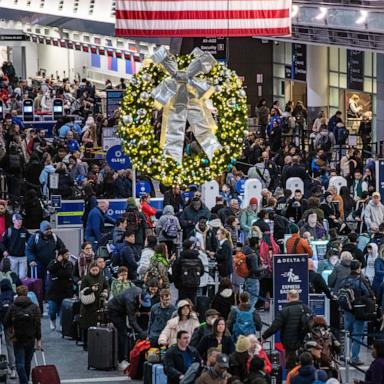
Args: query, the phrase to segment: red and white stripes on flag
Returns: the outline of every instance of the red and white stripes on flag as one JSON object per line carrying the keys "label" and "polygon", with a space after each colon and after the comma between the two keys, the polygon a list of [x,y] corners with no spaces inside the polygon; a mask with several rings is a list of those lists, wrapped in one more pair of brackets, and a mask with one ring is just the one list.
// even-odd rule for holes
{"label": "red and white stripes on flag", "polygon": [[291,34],[291,19],[290,15],[292,0],[117,0],[115,34],[121,37],[224,37],[237,36],[279,36]]}

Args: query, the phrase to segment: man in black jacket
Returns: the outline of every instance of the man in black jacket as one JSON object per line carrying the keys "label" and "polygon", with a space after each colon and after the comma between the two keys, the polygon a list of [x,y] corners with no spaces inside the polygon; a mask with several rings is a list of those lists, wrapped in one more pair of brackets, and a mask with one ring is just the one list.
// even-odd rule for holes
{"label": "man in black jacket", "polygon": [[342,250],[343,251],[347,251],[351,253],[353,257],[353,259],[357,260],[362,264],[362,268],[365,268],[365,261],[363,252],[357,247],[357,243],[358,235],[353,232],[348,235],[348,243],[344,244]]}
{"label": "man in black jacket", "polygon": [[177,334],[177,344],[168,349],[165,354],[164,361],[164,370],[167,376],[169,384],[179,384],[183,378],[185,373],[192,364],[197,362],[201,363],[201,359],[197,350],[193,347],[189,346],[190,340],[190,336],[187,331],[180,330]]}
{"label": "man in black jacket", "polygon": [[314,268],[314,264],[313,260],[309,259],[308,259],[309,281],[309,285],[310,293],[321,294],[323,293],[331,300],[336,298],[331,292],[327,285],[327,284],[320,273],[315,272]]}
{"label": "man in black jacket", "polygon": [[216,310],[214,309],[208,309],[205,314],[205,323],[200,324],[200,326],[194,330],[190,344],[192,346],[197,348],[197,346],[202,338],[207,335],[212,334],[212,328],[213,324],[217,318],[222,315]]}
{"label": "man in black jacket", "polygon": [[9,257],[11,264],[11,270],[16,273],[21,280],[27,276],[27,258],[25,254],[25,250],[26,244],[30,236],[28,230],[23,227],[22,216],[16,212],[12,217],[13,226],[9,227],[5,232],[3,236],[1,247],[4,257]]}
{"label": "man in black jacket", "polygon": [[128,268],[128,280],[137,280],[137,274],[138,262],[140,259],[140,255],[135,246],[135,233],[132,231],[126,231],[124,235],[124,242],[119,252],[119,263],[114,263],[120,266],[124,266]]}
{"label": "man in black jacket", "polygon": [[174,186],[173,188],[169,190],[164,193],[164,201],[163,206],[169,205],[173,206],[175,214],[178,216],[179,212],[185,207],[185,203],[182,197],[180,187],[178,186]]}
{"label": "man in black jacket", "polygon": [[286,186],[286,182],[289,178],[294,177],[298,177],[303,181],[307,178],[307,174],[305,169],[300,163],[299,157],[295,156],[292,159],[292,165],[289,166],[284,168],[282,175],[282,184],[284,188]]}
{"label": "man in black jacket", "polygon": [[129,326],[137,333],[138,338],[143,340],[147,338],[147,333],[139,326],[136,315],[140,306],[142,290],[137,287],[130,287],[118,296],[112,298],[108,303],[109,316],[117,330],[118,336],[118,359],[120,364],[127,366],[126,359],[128,355],[128,349],[127,326],[126,317],[128,317]]}
{"label": "man in black jacket", "polygon": [[295,367],[297,358],[297,350],[301,345],[305,335],[305,331],[303,331],[302,317],[306,313],[311,313],[310,309],[299,300],[299,292],[293,289],[288,291],[287,296],[288,303],[286,305],[282,310],[278,312],[275,319],[269,328],[263,333],[262,337],[263,341],[267,339],[278,331],[281,331],[281,340],[285,350],[286,369],[290,370]]}

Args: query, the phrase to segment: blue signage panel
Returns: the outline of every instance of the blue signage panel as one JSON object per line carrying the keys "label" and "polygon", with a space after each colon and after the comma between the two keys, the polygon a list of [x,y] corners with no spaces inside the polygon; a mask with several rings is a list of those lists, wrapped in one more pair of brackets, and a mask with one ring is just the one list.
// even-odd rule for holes
{"label": "blue signage panel", "polygon": [[126,169],[131,169],[132,165],[130,159],[124,152],[121,146],[122,145],[116,145],[114,146],[113,146],[107,151],[106,156],[106,160],[108,164],[112,169],[116,171]]}
{"label": "blue signage panel", "polygon": [[236,184],[235,188],[237,193],[242,196],[244,196],[245,190],[245,184],[246,180],[244,179],[240,179]]}
{"label": "blue signage panel", "polygon": [[137,197],[141,197],[147,194],[150,194],[151,190],[151,186],[149,182],[145,181],[138,181],[136,184],[136,195]]}
{"label": "blue signage panel", "polygon": [[304,304],[308,304],[308,296],[309,292],[308,287],[308,255],[299,255],[287,254],[285,255],[277,255],[273,256],[273,274],[274,296],[275,313],[283,308],[283,307],[287,302],[287,292],[292,289],[296,289],[299,293],[300,299]]}
{"label": "blue signage panel", "polygon": [[314,315],[319,316],[326,317],[327,313],[326,312],[326,296],[323,294],[310,294],[309,297],[309,305],[308,305]]}
{"label": "blue signage panel", "polygon": [[61,195],[51,195],[51,205],[52,207],[57,209],[61,208]]}

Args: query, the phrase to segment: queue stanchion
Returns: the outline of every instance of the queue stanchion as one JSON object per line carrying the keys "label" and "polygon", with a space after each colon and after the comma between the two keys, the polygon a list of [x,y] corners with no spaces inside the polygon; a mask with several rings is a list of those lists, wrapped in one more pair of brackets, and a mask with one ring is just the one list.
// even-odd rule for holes
{"label": "queue stanchion", "polygon": [[345,336],[344,356],[345,366],[345,379],[346,383],[349,383],[350,381],[350,373],[349,369],[350,357],[349,359],[350,353],[350,335],[349,331],[346,331],[344,332]]}

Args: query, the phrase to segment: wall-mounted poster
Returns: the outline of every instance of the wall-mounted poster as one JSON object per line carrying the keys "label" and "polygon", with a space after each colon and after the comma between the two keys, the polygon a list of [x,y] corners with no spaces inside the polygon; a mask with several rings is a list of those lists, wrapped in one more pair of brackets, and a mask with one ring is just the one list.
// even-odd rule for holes
{"label": "wall-mounted poster", "polygon": [[347,119],[358,119],[362,117],[366,113],[372,114],[372,99],[371,95],[367,93],[359,92],[349,90],[345,90],[345,98],[346,98],[345,102],[347,113]]}

